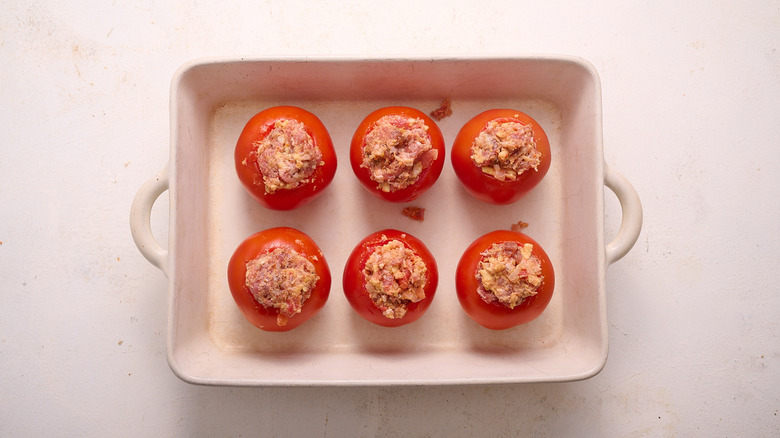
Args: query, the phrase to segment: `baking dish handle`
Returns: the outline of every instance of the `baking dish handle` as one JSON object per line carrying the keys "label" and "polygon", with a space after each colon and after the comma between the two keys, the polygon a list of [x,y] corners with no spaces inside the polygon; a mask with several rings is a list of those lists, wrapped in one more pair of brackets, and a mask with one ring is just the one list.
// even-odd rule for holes
{"label": "baking dish handle", "polygon": [[616,195],[620,203],[622,211],[622,221],[617,236],[610,242],[606,246],[606,260],[608,266],[625,256],[634,245],[638,238],[641,230],[643,219],[643,212],[640,199],[635,189],[625,177],[605,164],[604,184]]}
{"label": "baking dish handle", "polygon": [[137,193],[132,203],[130,213],[130,226],[133,239],[141,254],[152,264],[162,270],[164,274],[168,275],[167,263],[168,257],[168,250],[162,247],[153,236],[151,228],[151,208],[159,196],[169,188],[169,181],[168,168],[167,166],[144,183]]}

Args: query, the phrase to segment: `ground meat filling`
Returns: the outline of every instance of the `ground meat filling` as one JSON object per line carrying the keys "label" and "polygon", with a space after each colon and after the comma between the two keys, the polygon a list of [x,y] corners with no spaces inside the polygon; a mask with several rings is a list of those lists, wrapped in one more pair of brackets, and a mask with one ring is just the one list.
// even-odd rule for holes
{"label": "ground meat filling", "polygon": [[382,246],[376,248],[368,258],[363,273],[367,290],[372,301],[383,313],[385,317],[392,319],[401,318],[406,314],[408,305],[423,300],[425,296],[424,288],[427,282],[427,268],[421,257],[398,240],[392,240]]}
{"label": "ground meat filling", "polygon": [[544,278],[542,274],[541,263],[538,257],[532,253],[534,245],[526,243],[522,246],[516,242],[504,242],[495,244],[480,254],[482,257],[477,269],[476,279],[479,285],[477,291],[484,302],[489,303],[497,302],[512,309],[523,302],[526,298],[535,295]]}
{"label": "ground meat filling", "polygon": [[428,127],[422,119],[393,115],[386,115],[375,122],[364,138],[362,167],[368,169],[372,180],[378,183],[378,188],[385,192],[391,192],[408,187],[416,182],[423,170],[429,166],[438,156],[438,151],[433,148],[428,132]]}
{"label": "ground meat filling", "polygon": [[259,304],[268,309],[277,309],[278,313],[277,322],[278,326],[284,326],[290,317],[301,312],[303,303],[310,297],[313,289],[319,279],[314,266],[305,256],[290,248],[276,248],[271,251],[260,255],[256,258],[246,263],[246,285]]}
{"label": "ground meat filling", "polygon": [[253,152],[257,165],[262,176],[262,181],[258,180],[255,184],[264,185],[266,193],[272,194],[281,189],[294,189],[308,182],[310,177],[322,160],[322,154],[311,136],[306,130],[304,124],[296,120],[290,119],[282,119],[276,121],[267,136],[253,144],[255,148]]}
{"label": "ground meat filling", "polygon": [[491,120],[475,139],[471,147],[471,158],[474,164],[482,169],[484,173],[491,176],[500,181],[511,181],[516,180],[518,176],[531,169],[537,169],[541,161],[541,154],[538,150],[532,127],[516,121],[501,121]]}

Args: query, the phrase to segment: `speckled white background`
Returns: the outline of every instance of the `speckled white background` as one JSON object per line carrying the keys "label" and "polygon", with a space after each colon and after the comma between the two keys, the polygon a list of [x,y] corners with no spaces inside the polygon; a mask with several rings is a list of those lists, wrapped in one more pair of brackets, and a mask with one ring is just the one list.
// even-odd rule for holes
{"label": "speckled white background", "polygon": [[[0,436],[777,436],[780,432],[780,272],[779,268],[780,164],[780,5],[772,1],[734,2],[720,0],[684,2],[587,2],[399,1],[390,6],[361,1],[324,2],[72,1],[5,0],[0,7],[0,284]],[[360,388],[201,388],[180,382],[165,362],[166,278],[142,258],[129,238],[129,204],[140,185],[168,161],[168,91],[173,71],[186,61],[206,56],[514,55],[530,53],[576,55],[592,61],[602,78],[605,160],[628,177],[639,192],[645,209],[645,224],[637,246],[607,272],[610,356],[603,372],[589,380],[575,383],[461,387]],[[167,235],[167,194],[153,207],[153,231],[163,241]],[[614,235],[621,217],[614,195],[607,191],[606,236]]]}

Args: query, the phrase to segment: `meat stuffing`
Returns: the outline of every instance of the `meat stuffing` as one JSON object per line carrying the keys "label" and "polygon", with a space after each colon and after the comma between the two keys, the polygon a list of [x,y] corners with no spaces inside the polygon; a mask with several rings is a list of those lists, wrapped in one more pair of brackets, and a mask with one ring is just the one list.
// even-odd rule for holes
{"label": "meat stuffing", "polygon": [[532,127],[516,121],[503,121],[491,120],[475,139],[471,147],[471,158],[474,164],[482,169],[484,173],[500,181],[512,181],[522,174],[530,169],[536,170],[541,162],[541,152],[538,151]]}
{"label": "meat stuffing", "polygon": [[390,319],[402,318],[406,313],[409,304],[421,301],[425,298],[424,289],[427,283],[427,267],[421,257],[412,250],[408,248],[399,240],[392,240],[387,243],[375,249],[366,262],[363,272],[366,288],[373,303],[383,312],[384,316]]}
{"label": "meat stuffing", "polygon": [[319,278],[312,263],[305,256],[290,248],[275,248],[246,263],[246,285],[258,303],[268,309],[276,309],[278,313],[277,322],[278,326],[284,326],[290,317],[301,312],[303,304],[310,296]]}
{"label": "meat stuffing", "polygon": [[532,253],[534,245],[527,243],[521,246],[518,242],[506,242],[496,243],[481,253],[481,258],[475,275],[479,285],[477,291],[484,302],[489,303],[497,302],[512,309],[523,302],[526,298],[536,295],[539,287],[544,279],[539,258]]}
{"label": "meat stuffing", "polygon": [[[296,120],[290,119],[281,119],[274,122],[274,126],[264,138],[255,142],[253,154],[262,177],[262,181],[258,178],[255,184],[263,184],[267,193],[271,194],[281,189],[294,189],[308,182],[318,165],[322,164],[322,154],[311,136],[306,130],[304,124]],[[247,165],[246,159],[243,164]]]}
{"label": "meat stuffing", "polygon": [[371,179],[378,183],[378,188],[385,192],[393,192],[408,187],[416,182],[424,169],[428,167],[438,156],[438,151],[433,148],[428,132],[428,127],[423,120],[415,118],[396,115],[386,115],[375,122],[365,136],[363,146],[363,160],[361,166],[369,170]]}

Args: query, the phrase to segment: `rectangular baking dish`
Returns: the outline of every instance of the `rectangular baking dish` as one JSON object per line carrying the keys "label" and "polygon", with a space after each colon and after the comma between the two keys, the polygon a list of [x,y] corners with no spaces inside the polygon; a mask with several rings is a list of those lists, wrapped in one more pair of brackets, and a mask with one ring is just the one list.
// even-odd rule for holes
{"label": "rectangular baking dish", "polygon": [[[535,56],[497,59],[299,59],[207,60],[185,64],[173,77],[171,92],[171,139],[169,164],[140,188],[131,208],[131,230],[141,253],[169,277],[168,361],[175,374],[185,381],[198,384],[233,385],[398,385],[499,383],[579,380],[596,375],[605,364],[608,348],[605,281],[606,267],[624,255],[636,242],[643,219],[639,199],[628,181],[603,163],[600,83],[594,67],[579,58]],[[437,108],[445,97],[451,100],[453,115],[438,123],[449,146],[463,123],[483,110],[502,107],[526,112],[542,124],[551,140],[553,166],[541,184],[514,205],[496,207],[473,199],[462,189],[448,161],[436,185],[411,204],[390,204],[373,197],[358,183],[349,165],[348,148],[354,130],[366,114],[385,105],[406,105],[428,112]],[[227,286],[227,262],[236,246],[252,233],[275,226],[292,226],[310,235],[323,250],[334,279],[329,301],[322,311],[301,327],[286,333],[267,333],[249,324],[237,309]],[[340,163],[334,181],[321,197],[297,210],[284,212],[267,210],[248,197],[234,173],[233,152],[236,140],[247,119],[264,108],[277,105],[296,105],[315,113],[330,130]],[[556,269],[556,289],[549,307],[536,321],[505,331],[488,331],[470,320],[460,308],[454,289],[455,267],[463,250],[478,236],[520,221],[530,224],[524,231],[545,247]],[[397,228],[422,239],[437,259],[441,279],[434,303],[422,320],[393,330],[372,325],[355,314],[344,297],[340,280],[349,251],[367,234],[385,228]],[[152,238],[148,220],[153,202],[167,188],[170,192],[169,242],[166,249]],[[605,184],[615,192],[624,211],[619,235],[606,245],[603,228]],[[425,220],[419,223],[400,214],[405,205],[425,207]]]}

